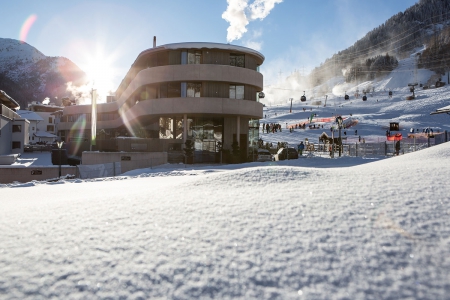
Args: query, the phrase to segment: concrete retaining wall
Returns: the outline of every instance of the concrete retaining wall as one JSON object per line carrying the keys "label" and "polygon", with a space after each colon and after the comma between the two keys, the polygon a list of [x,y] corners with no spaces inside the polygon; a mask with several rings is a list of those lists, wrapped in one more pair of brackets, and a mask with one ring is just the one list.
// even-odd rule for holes
{"label": "concrete retaining wall", "polygon": [[121,162],[121,172],[123,173],[131,170],[143,168],[149,168],[168,163],[168,157],[167,152],[90,152],[86,151],[82,153],[82,165],[90,165],[110,163],[117,162]]}
{"label": "concrete retaining wall", "polygon": [[[59,174],[59,166],[38,166],[34,167],[0,167],[0,183],[12,183],[16,181],[22,183],[29,182],[35,180],[40,181],[54,178],[58,178]],[[68,175],[76,175],[77,171],[75,166],[62,166],[61,171],[61,176]]]}

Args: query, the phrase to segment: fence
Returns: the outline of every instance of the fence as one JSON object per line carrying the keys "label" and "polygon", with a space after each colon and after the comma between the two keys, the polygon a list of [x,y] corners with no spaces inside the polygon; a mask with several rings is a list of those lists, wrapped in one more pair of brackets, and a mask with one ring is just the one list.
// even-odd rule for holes
{"label": "fence", "polygon": [[[371,143],[365,143],[343,144],[341,151],[341,156],[363,157],[366,156],[392,156],[395,152],[395,142],[387,142]],[[415,139],[413,138],[405,138],[400,141],[400,149],[399,154],[405,154],[420,150],[446,142],[450,140],[450,133],[446,132],[436,134],[433,136]],[[330,144],[314,144],[314,150],[313,152],[319,155],[329,155],[330,151]],[[334,155],[337,156],[339,152],[339,145],[333,144]],[[313,153],[310,151],[304,151],[307,153]]]}

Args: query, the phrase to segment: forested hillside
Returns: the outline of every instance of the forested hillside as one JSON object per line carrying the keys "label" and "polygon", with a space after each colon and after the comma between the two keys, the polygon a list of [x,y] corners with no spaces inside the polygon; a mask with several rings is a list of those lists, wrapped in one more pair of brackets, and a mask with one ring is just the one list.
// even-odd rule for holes
{"label": "forested hillside", "polygon": [[395,15],[378,27],[369,32],[352,46],[334,55],[310,73],[310,81],[313,86],[319,85],[335,76],[344,75],[347,82],[373,79],[395,68],[398,60],[410,55],[412,50],[424,46],[428,47],[419,60],[419,67],[429,68],[442,73],[449,70],[450,50],[449,32],[450,18],[450,0],[422,0],[406,10]]}

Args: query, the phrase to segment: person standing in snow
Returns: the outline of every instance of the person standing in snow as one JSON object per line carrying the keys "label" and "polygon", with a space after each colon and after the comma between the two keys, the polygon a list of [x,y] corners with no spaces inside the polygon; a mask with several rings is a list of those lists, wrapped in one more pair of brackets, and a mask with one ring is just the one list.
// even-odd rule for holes
{"label": "person standing in snow", "polygon": [[305,144],[304,146],[303,142],[302,140],[298,146],[298,151],[300,156],[302,156],[302,153],[305,147]]}
{"label": "person standing in snow", "polygon": [[395,145],[395,149],[397,157],[399,155],[400,147],[400,141],[397,141]]}

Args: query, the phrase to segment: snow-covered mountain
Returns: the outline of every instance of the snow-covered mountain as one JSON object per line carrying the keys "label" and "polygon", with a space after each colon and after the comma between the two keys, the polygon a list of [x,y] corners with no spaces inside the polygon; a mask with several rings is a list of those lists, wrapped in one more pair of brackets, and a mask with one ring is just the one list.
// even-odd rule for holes
{"label": "snow-covered mountain", "polygon": [[68,59],[63,57],[48,57],[32,46],[13,39],[4,39],[0,38],[0,89],[4,91],[18,102],[22,107],[26,106],[28,102],[37,101],[41,101],[46,97],[53,99],[58,96],[58,100],[67,95],[66,88],[66,83],[71,82],[75,85],[80,85],[84,83],[86,75],[81,69]]}

